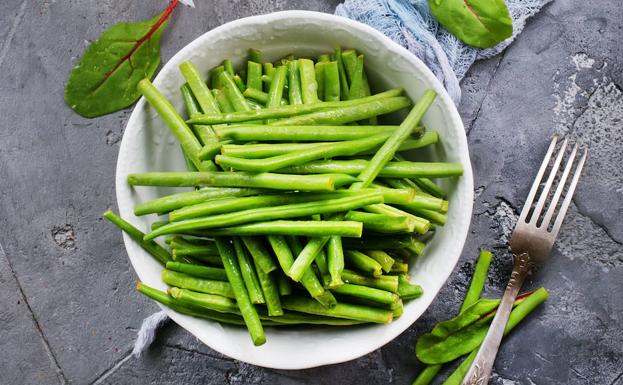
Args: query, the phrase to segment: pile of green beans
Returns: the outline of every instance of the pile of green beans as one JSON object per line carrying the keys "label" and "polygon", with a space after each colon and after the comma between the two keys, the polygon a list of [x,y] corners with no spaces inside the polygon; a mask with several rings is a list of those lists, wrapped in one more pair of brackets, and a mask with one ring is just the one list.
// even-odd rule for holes
{"label": "pile of green beans", "polygon": [[[414,104],[400,87],[373,94],[365,69],[364,56],[354,50],[337,48],[333,53],[320,55],[316,60],[289,55],[274,62],[264,61],[259,50],[249,50],[248,60],[238,67],[229,59],[205,74],[188,61],[179,66],[186,83],[180,89],[187,111],[181,115],[146,78],[137,87],[180,143],[188,170],[131,174],[126,177],[130,186],[186,187],[192,190],[142,202],[135,207],[134,214],[159,216],[145,233],[109,211],[104,215],[164,265],[162,281],[171,287],[166,293],[140,283],[137,290],[178,312],[230,324],[246,326],[254,344],[260,345],[266,341],[264,326],[307,324],[343,326],[365,323],[388,323],[403,313],[403,302],[420,297],[423,288],[408,281],[409,263],[426,248],[425,240],[447,221],[448,202],[445,193],[431,178],[458,178],[463,172],[462,164],[443,162],[414,162],[403,159],[401,153],[435,145],[440,139],[437,132],[427,130],[422,120],[437,93],[426,89]],[[404,108],[410,110],[402,122],[394,123]],[[161,236],[167,245],[155,242]]]}

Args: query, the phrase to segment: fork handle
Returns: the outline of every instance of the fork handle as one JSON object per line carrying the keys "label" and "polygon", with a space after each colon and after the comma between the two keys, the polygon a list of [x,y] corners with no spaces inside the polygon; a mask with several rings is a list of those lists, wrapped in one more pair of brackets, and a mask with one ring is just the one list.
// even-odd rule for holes
{"label": "fork handle", "polygon": [[475,358],[461,385],[485,385],[488,383],[496,356],[502,339],[504,335],[504,330],[515,300],[527,274],[533,265],[530,257],[527,252],[520,254],[513,254],[514,259],[513,270],[502,299],[485,338],[483,341]]}

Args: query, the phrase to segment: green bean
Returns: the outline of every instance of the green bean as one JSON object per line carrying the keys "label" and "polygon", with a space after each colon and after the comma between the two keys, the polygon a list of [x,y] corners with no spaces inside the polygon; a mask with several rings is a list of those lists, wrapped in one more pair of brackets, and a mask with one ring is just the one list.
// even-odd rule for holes
{"label": "green bean", "polygon": [[430,228],[430,223],[429,221],[388,205],[384,204],[375,204],[369,206],[363,207],[366,211],[379,214],[383,214],[398,217],[406,217],[412,220],[414,227],[415,231],[421,234],[425,234]]}
{"label": "green bean", "polygon": [[304,104],[312,104],[318,102],[318,85],[315,76],[315,70],[313,61],[309,59],[298,59],[299,72],[300,76],[301,88],[302,99]]}
{"label": "green bean", "polygon": [[[371,186],[371,188],[383,194],[384,199],[384,203],[389,204],[408,204],[419,198],[416,197],[416,193],[415,189],[409,187],[400,189],[391,188],[374,183]],[[362,191],[366,191],[369,189],[363,189]]]}
{"label": "green bean", "polygon": [[162,280],[169,285],[204,293],[220,295],[221,296],[230,298],[234,298],[234,294],[232,290],[229,282],[226,282],[214,280],[210,280],[199,278],[186,274],[165,269],[162,273]]}
{"label": "green bean", "polygon": [[346,214],[345,219],[360,222],[363,224],[364,229],[382,233],[412,233],[415,227],[415,223],[411,218],[405,217],[390,216],[385,214],[379,214],[356,211],[351,211]]}
{"label": "green bean", "polygon": [[392,133],[392,134],[364,168],[357,177],[361,180],[354,185],[358,188],[365,188],[378,176],[380,172],[393,157],[395,153],[399,150],[400,145],[407,139],[415,127],[419,125],[421,119],[436,97],[436,92],[429,88],[412,108],[408,115],[403,121],[398,129]]}
{"label": "green bean", "polygon": [[[309,149],[325,143],[269,143],[240,145],[224,144],[222,147],[222,154],[243,158],[263,158],[286,154]],[[437,141],[437,134],[434,132],[428,132],[418,139],[404,141],[401,147],[399,151],[422,147]],[[378,147],[376,147],[369,151],[363,151],[360,155],[367,155],[369,152],[374,153]],[[367,126],[350,126],[354,128],[362,128],[365,132]],[[296,168],[285,168],[291,173]],[[311,162],[312,165],[323,163]],[[277,128],[280,126],[270,126]],[[303,169],[307,166],[304,164]]]}
{"label": "green bean", "polygon": [[[325,290],[315,274],[311,269],[306,269],[300,281],[304,288],[309,292],[312,297],[325,306],[334,306],[337,302],[330,292],[326,291]],[[289,271],[294,261],[292,250],[283,236],[268,235],[268,240],[278,260],[282,270],[285,272]],[[298,249],[294,252],[301,253]]]}
{"label": "green bean", "polygon": [[289,296],[282,299],[282,306],[285,309],[306,313],[334,317],[352,319],[366,322],[383,323],[390,323],[393,317],[392,312],[393,311],[366,306],[344,303],[338,303],[335,307],[330,308],[325,307],[313,300],[306,298],[294,296]]}
{"label": "green bean", "polygon": [[376,277],[380,276],[382,273],[382,267],[377,261],[370,257],[358,251],[354,250],[345,250],[345,261],[348,265],[353,267],[371,276]]}
{"label": "green bean", "polygon": [[330,61],[332,62],[323,63],[324,79],[324,101],[340,101],[340,80],[338,67],[338,63],[334,61]]}
{"label": "green bean", "polygon": [[216,113],[221,112],[215,99],[196,66],[190,61],[184,61],[179,67],[182,74],[188,83],[189,86],[201,109],[205,113]]}
{"label": "green bean", "polygon": [[302,96],[301,83],[299,68],[299,63],[296,59],[288,63],[289,89],[289,100],[291,105],[298,105],[303,104]]}
{"label": "green bean", "polygon": [[254,172],[268,172],[292,166],[301,165],[313,160],[333,157],[354,155],[361,152],[375,147],[386,140],[386,136],[382,134],[373,136],[368,138],[348,141],[328,143],[316,146],[307,150],[294,153],[290,153],[269,158],[257,159],[238,158],[225,155],[218,155],[215,159],[217,163],[223,167],[231,167],[238,170]]}
{"label": "green bean", "polygon": [[137,204],[134,209],[134,214],[138,216],[154,213],[166,213],[183,207],[200,203],[208,200],[229,197],[242,197],[261,193],[262,190],[246,188],[205,188],[203,189],[179,193],[157,198],[153,200]]}
{"label": "green bean", "polygon": [[291,295],[293,291],[293,289],[290,281],[286,275],[281,271],[278,271],[274,274],[277,274],[278,287],[278,291],[280,296],[284,296]]}
{"label": "green bean", "polygon": [[172,257],[174,261],[179,262],[193,264],[202,264],[200,263],[208,264],[214,266],[222,266],[222,261],[218,255],[193,255],[192,257],[184,254],[178,255],[177,253],[177,249],[173,249],[172,253]]}
{"label": "green bean", "polygon": [[425,191],[436,197],[440,198],[444,198],[447,194],[431,180],[423,177],[420,177],[413,180],[417,185]]}
{"label": "green bean", "polygon": [[381,250],[366,250],[364,254],[377,261],[381,265],[382,269],[385,273],[389,273],[392,269],[392,266],[397,262],[388,254]]}
{"label": "green bean", "polygon": [[234,80],[232,75],[231,75],[226,71],[219,75],[219,79],[223,86],[223,90],[233,107],[235,111],[253,111],[239,89]]}
{"label": "green bean", "polygon": [[396,261],[392,267],[390,271],[390,273],[395,274],[404,274],[408,273],[408,265],[409,264]]}
{"label": "green bean", "polygon": [[240,311],[244,319],[251,336],[252,340],[255,345],[260,345],[265,343],[265,335],[258,313],[251,302],[243,281],[239,266],[237,262],[235,253],[230,243],[225,238],[216,238],[215,240],[223,261],[224,266],[238,305]]}
{"label": "green bean", "polygon": [[321,174],[300,176],[270,173],[253,174],[241,172],[154,172],[150,173],[129,174],[127,178],[128,182],[131,186],[155,186],[178,187],[197,187],[201,186],[224,187],[247,187],[283,190],[316,191],[331,191],[340,186],[351,183],[358,180],[351,176],[340,174]]}
{"label": "green bean", "polygon": [[335,57],[338,69],[340,85],[340,95],[342,99],[346,99],[348,97],[349,89],[349,84],[348,82],[344,64],[342,55],[342,51],[340,47],[335,48]]}
{"label": "green bean", "polygon": [[251,260],[240,238],[236,237],[233,240],[234,251],[237,257],[238,263],[242,277],[250,299],[253,304],[264,304],[265,300],[255,266]]}
{"label": "green bean", "polygon": [[295,203],[270,207],[263,207],[216,215],[208,217],[193,218],[177,222],[172,222],[153,231],[144,238],[148,240],[164,234],[207,229],[218,227],[237,225],[252,222],[280,219],[301,217],[316,214],[321,214],[345,211],[380,202],[383,200],[382,195],[375,192],[361,194],[357,196],[299,203]]}
{"label": "green bean", "polygon": [[226,281],[227,279],[224,269],[185,263],[170,261],[172,262],[167,262],[166,267],[169,270],[187,274],[193,276],[193,277],[211,279],[221,281]]}
{"label": "green bean", "polygon": [[234,75],[233,78],[233,80],[235,84],[240,92],[244,92],[244,91],[246,87],[242,79],[239,75]]}
{"label": "green bean", "polygon": [[[235,125],[222,127],[217,129],[217,134],[224,139],[230,139],[240,141],[314,141],[318,142],[327,141],[335,141],[352,140],[365,138],[373,135],[384,134],[390,135],[399,126],[326,126],[322,125],[318,126],[281,126],[253,124],[252,125],[239,124]],[[256,91],[245,91],[245,94],[258,92]],[[415,131],[423,129],[419,127]]]}
{"label": "green bean", "polygon": [[328,285],[330,288],[334,288],[343,285],[342,277],[342,273],[344,269],[344,257],[341,237],[330,237],[330,238],[327,244],[327,261],[330,278]]}
{"label": "green bean", "polygon": [[359,239],[349,239],[343,241],[343,249],[358,250],[394,249],[406,247],[411,244],[412,237],[407,235],[396,235],[388,236],[382,235],[384,236],[369,236]]}
{"label": "green bean", "polygon": [[409,300],[414,299],[419,297],[423,294],[423,290],[420,285],[412,284],[409,281],[406,275],[400,275],[399,278],[398,293],[402,300]]}
{"label": "green bean", "polygon": [[170,244],[171,248],[175,250],[178,256],[191,256],[214,255],[218,255],[218,251],[214,243],[207,243],[199,245],[181,241],[175,238]]}
{"label": "green bean", "polygon": [[[402,162],[388,162],[379,172],[379,177],[400,178],[405,178],[425,176],[436,177],[447,177],[460,176],[463,172],[463,168],[460,163],[422,162],[416,162],[404,161]],[[306,174],[315,173],[340,173],[352,175],[357,175],[365,169],[370,163],[370,161],[364,160],[330,160],[326,161],[318,161],[303,164],[297,167],[290,166],[286,171],[287,172]],[[348,143],[353,141],[337,143]]]}
{"label": "green bean", "polygon": [[169,128],[179,141],[185,152],[193,162],[198,170],[203,171],[209,171],[217,169],[212,161],[202,161],[198,158],[198,154],[201,149],[201,144],[192,131],[180,116],[175,109],[159,92],[148,79],[143,79],[138,84],[137,88],[149,103],[158,113]]}
{"label": "green bean", "polygon": [[341,276],[344,282],[350,283],[358,285],[371,287],[395,293],[398,293],[399,283],[399,277],[397,276],[382,275],[375,277],[364,276],[354,271],[347,269],[343,269]]}
{"label": "green bean", "polygon": [[[342,58],[344,62],[344,65],[347,76],[351,79],[353,78],[357,69],[357,54],[355,50],[347,50],[342,53]],[[362,79],[361,96],[370,96],[370,88],[367,77],[365,71],[362,66]],[[377,124],[374,118],[370,120],[370,124]]]}
{"label": "green bean", "polygon": [[325,83],[324,64],[326,63],[317,62],[319,63],[315,63],[314,67],[315,71],[315,77],[317,85],[317,98],[322,101],[324,98],[325,90],[324,92]]}
{"label": "green bean", "polygon": [[[492,316],[488,316],[468,325],[441,335],[437,337],[429,333],[421,337],[418,341],[416,347],[416,354],[419,360],[425,363],[432,364],[439,364],[451,361],[478,348],[482,342],[487,333]],[[544,288],[540,288],[524,299],[512,310],[505,328],[504,333],[506,335],[522,320],[541,303],[547,299],[548,293]]]}
{"label": "green bean", "polygon": [[260,50],[252,48],[251,47],[248,51],[248,60],[254,62],[258,63],[262,63],[262,53]]}
{"label": "green bean", "polygon": [[277,272],[270,273],[266,273],[262,268],[257,267],[256,269],[257,273],[265,300],[268,311],[268,316],[278,316],[283,315],[283,311],[281,305],[278,285],[274,275],[273,274]]}
{"label": "green bean", "polygon": [[478,300],[484,287],[489,267],[493,257],[493,255],[490,251],[482,250],[481,249],[469,287],[462,305],[459,312],[459,314]]}
{"label": "green bean", "polygon": [[[213,89],[212,92],[214,96],[218,103],[220,110],[224,113],[230,113],[235,111],[233,105],[232,105],[224,91],[220,89]],[[213,127],[214,130],[218,127]]]}
{"label": "green bean", "polygon": [[294,221],[280,220],[269,222],[261,222],[224,228],[206,230],[196,233],[205,236],[231,236],[235,235],[240,236],[271,235],[290,235],[314,237],[336,236],[361,238],[362,230],[362,225],[360,222],[346,221]]}
{"label": "green bean", "polygon": [[235,71],[233,67],[233,63],[228,59],[223,60],[223,61],[221,65],[224,67],[225,72],[226,72],[233,77],[235,73]]}
{"label": "green bean", "polygon": [[426,385],[430,384],[436,375],[438,374],[442,367],[442,365],[427,365],[419,374],[412,384],[413,385]]}
{"label": "green bean", "polygon": [[262,239],[258,237],[242,237],[242,240],[253,259],[257,267],[264,272],[268,273],[277,269],[277,265],[270,254],[265,245]]}
{"label": "green bean", "polygon": [[306,271],[327,242],[329,241],[329,237],[323,237],[318,239],[318,244],[309,242],[298,255],[290,268],[286,273],[292,280],[299,282]]}
{"label": "green bean", "polygon": [[331,289],[334,293],[346,296],[352,298],[363,299],[363,300],[372,302],[376,304],[395,306],[400,301],[400,297],[396,294],[385,290],[352,284],[347,283],[339,287]]}
{"label": "green bean", "polygon": [[364,59],[363,55],[359,55],[356,60],[356,65],[351,82],[347,98],[351,100],[356,99],[363,97],[364,92],[363,89],[364,65]]}
{"label": "green bean", "polygon": [[272,83],[271,82],[268,94],[268,99],[266,103],[267,108],[280,106],[281,104],[285,82],[286,82],[287,68],[286,66],[280,66],[276,68]]}
{"label": "green bean", "polygon": [[144,238],[145,234],[134,226],[111,211],[106,211],[102,216],[118,227],[137,243],[163,265],[172,260],[170,254],[163,248],[154,241],[145,241]]}
{"label": "green bean", "polygon": [[225,313],[229,313],[236,312],[237,308],[236,302],[232,299],[227,297],[207,293],[203,293],[181,288],[173,287],[168,289],[168,293],[175,299],[188,306],[196,306],[203,307],[208,309]]}
{"label": "green bean", "polygon": [[405,210],[419,217],[427,219],[433,223],[439,225],[444,225],[447,220],[447,216],[445,213],[441,213],[437,211],[427,209],[411,208],[408,206],[400,206]]}
{"label": "green bean", "polygon": [[[272,123],[275,125],[333,125],[349,123],[365,119],[376,116],[388,114],[410,106],[412,101],[405,97],[393,97],[380,100],[376,100],[360,104],[346,106],[340,109],[328,109],[295,116],[278,120]],[[356,102],[366,100],[365,97],[351,101]],[[345,103],[343,102],[322,102],[325,103]]]}
{"label": "green bean", "polygon": [[[189,117],[195,116],[202,113],[199,107],[189,85],[186,83],[181,87],[181,91],[188,114]],[[191,130],[193,131],[199,141],[202,145],[210,141],[214,133],[211,127],[209,126],[197,124],[192,124],[194,125],[190,125]],[[192,162],[192,160],[185,154],[186,158]],[[182,149],[183,152],[183,146]]]}
{"label": "green bean", "polygon": [[233,325],[244,325],[244,320],[237,315],[223,313],[203,308],[199,309],[195,306],[190,306],[172,297],[166,293],[148,286],[140,282],[137,285],[137,290],[146,296],[174,310],[179,313],[189,315],[194,317],[201,318]]}
{"label": "green bean", "polygon": [[[379,108],[380,111],[388,108],[388,106],[380,106],[374,103],[380,102],[385,103],[389,102],[394,108],[396,103],[401,104],[405,104],[405,97],[398,96],[404,92],[401,88],[393,89],[360,99],[347,101],[323,102],[306,105],[294,105],[277,107],[256,111],[238,111],[233,113],[223,114],[206,114],[197,116],[189,119],[188,123],[199,124],[220,124],[225,123],[229,124],[255,120],[260,120],[270,118],[283,118],[331,109],[335,110],[355,107],[359,105],[361,109]],[[283,123],[280,125],[287,125],[290,123]]]}
{"label": "green bean", "polygon": [[225,71],[223,65],[219,65],[210,71],[209,80],[210,87],[213,89],[218,89],[222,87],[220,80],[220,74]]}

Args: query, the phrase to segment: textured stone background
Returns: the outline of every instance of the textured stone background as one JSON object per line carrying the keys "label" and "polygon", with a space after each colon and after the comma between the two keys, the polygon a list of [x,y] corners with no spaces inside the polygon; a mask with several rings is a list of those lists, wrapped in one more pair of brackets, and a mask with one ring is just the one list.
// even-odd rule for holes
{"label": "textured stone background", "polygon": [[[556,0],[531,20],[516,42],[499,57],[476,64],[463,82],[464,97],[460,108],[467,129],[475,174],[476,198],[472,229],[456,271],[431,308],[408,331],[380,350],[347,364],[294,372],[260,369],[219,355],[173,324],[167,325],[148,355],[138,360],[129,356],[139,322],[157,307],[133,291],[134,277],[118,231],[99,218],[104,209],[115,208],[113,176],[118,148],[129,110],[94,120],[81,119],[63,104],[62,91],[67,75],[89,40],[117,21],[147,19],[163,8],[165,1],[34,1],[2,0],[0,8],[0,293],[0,384],[224,384],[359,384],[410,383],[419,367],[412,352],[416,336],[456,311],[479,247],[493,248],[498,254],[487,288],[487,295],[499,295],[511,268],[504,244],[552,133],[567,135],[590,149],[590,159],[551,261],[530,278],[529,287],[546,286],[552,298],[506,341],[496,364],[494,385],[598,384],[608,385],[623,384],[623,220],[623,131],[620,124],[623,117],[623,13],[619,0],[587,1]],[[308,9],[332,12],[338,1],[220,0],[198,3],[199,8],[178,10],[163,40],[163,61],[202,32],[239,17],[286,9]]]}

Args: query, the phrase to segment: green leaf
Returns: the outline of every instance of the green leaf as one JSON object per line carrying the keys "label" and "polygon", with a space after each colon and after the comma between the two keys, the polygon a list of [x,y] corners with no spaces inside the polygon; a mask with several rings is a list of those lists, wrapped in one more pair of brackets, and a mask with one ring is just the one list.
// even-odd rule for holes
{"label": "green leaf", "polygon": [[486,333],[494,311],[499,304],[500,300],[484,299],[480,299],[471,306],[466,309],[453,319],[437,324],[431,332],[423,335],[418,340],[416,346],[416,356],[422,362],[428,364],[439,364],[449,362],[461,356],[470,352],[480,344]]}
{"label": "green leaf", "polygon": [[151,79],[160,63],[160,40],[162,31],[171,12],[177,3],[175,0],[162,14],[144,22],[126,23],[116,24],[106,31],[88,47],[77,65],[72,70],[65,89],[65,101],[74,111],[85,117],[91,118],[114,112],[132,105],[141,96],[136,87],[139,81],[144,78]]}
{"label": "green leaf", "polygon": [[467,44],[479,48],[491,48],[512,35],[512,22],[507,8],[503,0],[429,0],[429,6],[433,15],[448,31]]}

